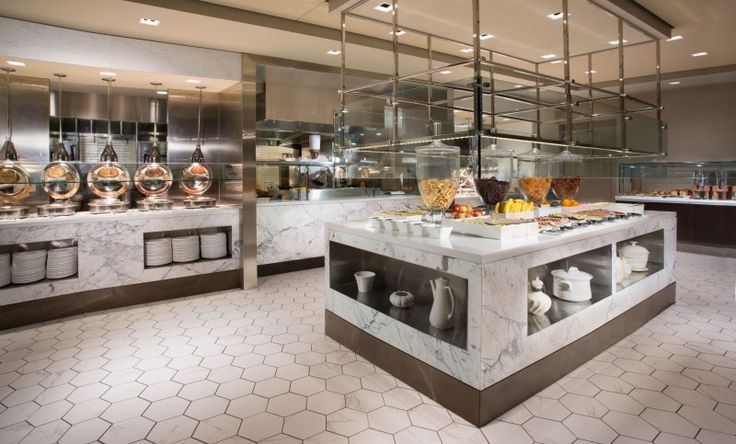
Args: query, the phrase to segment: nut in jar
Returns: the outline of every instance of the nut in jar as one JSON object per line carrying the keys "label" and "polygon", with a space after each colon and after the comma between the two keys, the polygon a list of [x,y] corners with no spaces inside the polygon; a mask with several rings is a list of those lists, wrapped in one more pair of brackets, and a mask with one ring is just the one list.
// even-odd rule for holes
{"label": "nut in jar", "polygon": [[427,208],[431,210],[444,210],[448,208],[453,201],[457,192],[459,184],[457,180],[449,179],[433,179],[424,179],[419,182],[419,189],[424,203]]}

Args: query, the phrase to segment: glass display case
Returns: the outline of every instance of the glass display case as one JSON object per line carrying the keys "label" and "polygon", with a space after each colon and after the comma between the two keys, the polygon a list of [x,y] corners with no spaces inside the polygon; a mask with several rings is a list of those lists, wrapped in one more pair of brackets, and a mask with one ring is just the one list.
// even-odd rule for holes
{"label": "glass display case", "polygon": [[645,162],[640,163],[625,163],[620,165],[620,174],[619,195],[625,195],[655,197],[676,197],[696,199],[731,200],[736,199],[736,162]]}

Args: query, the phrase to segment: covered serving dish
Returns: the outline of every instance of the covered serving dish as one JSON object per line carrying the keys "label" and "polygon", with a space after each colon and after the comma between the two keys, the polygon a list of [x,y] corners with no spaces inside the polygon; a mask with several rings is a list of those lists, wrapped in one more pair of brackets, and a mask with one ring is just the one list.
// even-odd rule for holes
{"label": "covered serving dish", "polygon": [[561,269],[551,271],[553,278],[553,295],[560,299],[572,302],[580,302],[592,299],[591,281],[593,277],[591,274],[581,271],[577,267],[571,266],[567,270]]}

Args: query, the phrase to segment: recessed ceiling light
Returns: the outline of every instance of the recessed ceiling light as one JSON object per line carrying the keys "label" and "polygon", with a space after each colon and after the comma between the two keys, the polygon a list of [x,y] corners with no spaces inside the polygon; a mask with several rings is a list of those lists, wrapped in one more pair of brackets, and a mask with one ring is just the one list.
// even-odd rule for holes
{"label": "recessed ceiling light", "polygon": [[524,86],[520,84],[516,84],[518,85],[514,85],[514,88],[521,88]]}
{"label": "recessed ceiling light", "polygon": [[460,52],[467,53],[473,52],[473,48],[467,47],[460,49]]}
{"label": "recessed ceiling light", "polygon": [[378,133],[377,131],[376,136],[380,136],[383,134],[379,132]]}
{"label": "recessed ceiling light", "polygon": [[392,9],[392,4],[388,3],[382,3],[374,7],[374,9],[383,12],[390,12]]}
{"label": "recessed ceiling light", "polygon": [[157,91],[157,94],[160,95],[167,95],[168,93],[169,92],[162,90]]}
{"label": "recessed ceiling light", "polygon": [[186,81],[187,83],[196,84],[200,83],[200,80],[194,79],[187,79]]}
{"label": "recessed ceiling light", "polygon": [[563,63],[563,60],[556,60],[549,62],[552,64],[556,64]]}
{"label": "recessed ceiling light", "polygon": [[549,53],[551,54],[547,54],[541,55],[542,60],[543,59],[548,59],[555,58],[556,56],[555,54]]}
{"label": "recessed ceiling light", "polygon": [[143,17],[139,19],[139,24],[151,26],[159,26],[161,20]]}
{"label": "recessed ceiling light", "polygon": [[452,113],[458,113],[461,111],[456,109],[452,111],[454,112]]}
{"label": "recessed ceiling light", "polygon": [[671,85],[678,85],[682,82],[678,81],[673,81],[668,83]]}
{"label": "recessed ceiling light", "polygon": [[113,77],[117,75],[115,72],[102,71],[98,73],[102,76],[104,76]]}
{"label": "recessed ceiling light", "polygon": [[487,40],[493,38],[494,36],[488,33],[482,33],[480,36],[480,40]]}
{"label": "recessed ceiling light", "polygon": [[341,54],[341,51],[336,49],[331,49],[326,52],[326,53],[330,55],[337,55]]}
{"label": "recessed ceiling light", "polygon": [[692,54],[692,57],[699,57],[704,56],[709,54],[706,52],[697,52]]}
{"label": "recessed ceiling light", "polygon": [[24,62],[9,60],[8,59],[7,64],[14,66],[25,67],[26,65]]}
{"label": "recessed ceiling light", "polygon": [[[619,43],[619,41],[617,40],[612,40],[608,42],[608,44],[613,45],[618,45]],[[628,40],[624,39],[623,40],[623,44],[628,43]]]}
{"label": "recessed ceiling light", "polygon": [[586,69],[585,74],[596,74],[597,72],[596,70],[592,70],[588,71]]}
{"label": "recessed ceiling light", "polygon": [[441,73],[439,74],[447,75],[452,73],[452,71],[450,70],[443,70],[439,72]]}
{"label": "recessed ceiling light", "polygon": [[[402,36],[402,35],[406,34],[406,31],[400,29],[396,31],[396,35],[398,36]],[[395,33],[392,31],[390,31],[389,34],[392,35]]]}
{"label": "recessed ceiling light", "polygon": [[683,39],[683,36],[681,35],[675,35],[665,40],[669,42],[671,41],[674,41]]}
{"label": "recessed ceiling light", "polygon": [[552,20],[557,20],[562,18],[563,16],[563,12],[561,11],[560,11],[546,15],[546,17]]}

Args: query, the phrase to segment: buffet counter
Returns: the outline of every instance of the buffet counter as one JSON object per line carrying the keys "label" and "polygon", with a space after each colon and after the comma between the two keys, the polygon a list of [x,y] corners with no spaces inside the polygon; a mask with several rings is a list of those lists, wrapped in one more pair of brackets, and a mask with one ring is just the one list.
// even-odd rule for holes
{"label": "buffet counter", "polygon": [[616,201],[621,202],[644,203],[647,210],[660,211],[671,211],[677,213],[677,238],[681,241],[722,246],[736,246],[736,230],[734,230],[732,221],[736,220],[736,200],[695,199],[691,198],[646,196],[618,195]]}
{"label": "buffet counter", "polygon": [[[292,200],[261,202],[257,203],[257,240],[258,244],[257,259],[259,266],[324,257],[324,227],[326,223],[363,219],[367,219],[373,212],[384,209],[400,209],[415,208],[421,205],[421,198],[415,194],[395,196],[363,197],[323,200],[305,201]],[[300,268],[295,264],[295,269]]]}
{"label": "buffet counter", "polygon": [[[157,297],[146,284],[157,285],[167,281],[171,290],[161,291],[161,296],[175,289],[179,296],[190,294],[189,290],[208,290],[207,284],[200,284],[210,276],[228,274],[228,284],[237,287],[237,274],[240,264],[240,207],[221,206],[207,209],[176,209],[165,211],[140,212],[136,210],[115,214],[93,214],[82,212],[69,216],[50,218],[36,217],[0,222],[0,253],[14,254],[28,250],[51,250],[75,246],[76,274],[59,279],[45,279],[20,285],[12,283],[0,289],[0,307],[59,297],[67,300],[66,310],[84,303],[85,299],[102,299],[105,294],[114,292],[122,301],[127,287],[142,297]],[[202,259],[196,251],[196,258],[186,258],[188,262],[171,262],[156,266],[148,266],[145,241],[190,236],[199,247],[198,235],[225,233],[226,255],[216,259]],[[134,297],[128,303],[137,303]],[[81,293],[87,297],[77,297]]]}
{"label": "buffet counter", "polygon": [[[447,239],[415,237],[375,229],[367,220],[328,225],[326,237],[326,333],[479,427],[563,376],[643,324],[674,301],[675,214],[650,211],[643,216],[598,224],[575,231],[503,241],[453,234]],[[553,297],[551,309],[544,315],[529,315],[527,299],[531,281],[540,278],[547,293],[552,295],[552,271],[573,266],[591,275],[589,301],[571,302]],[[441,281],[448,284],[453,294],[449,328],[437,328],[433,320],[433,288]],[[617,252],[634,240],[649,251],[645,264],[623,279],[623,272],[617,269]],[[369,271],[376,273],[371,292],[358,292],[354,272]],[[411,292],[415,303],[406,309],[391,303],[389,295],[398,290]]]}

